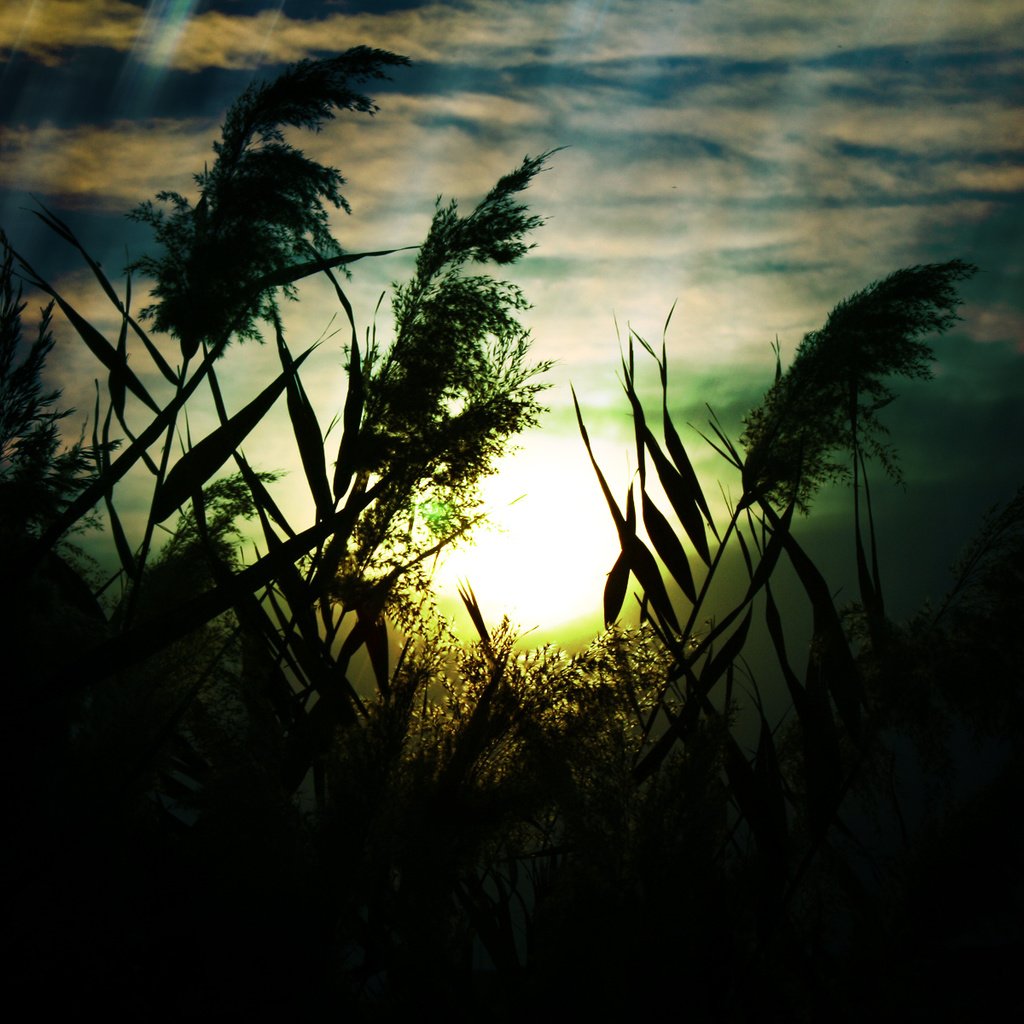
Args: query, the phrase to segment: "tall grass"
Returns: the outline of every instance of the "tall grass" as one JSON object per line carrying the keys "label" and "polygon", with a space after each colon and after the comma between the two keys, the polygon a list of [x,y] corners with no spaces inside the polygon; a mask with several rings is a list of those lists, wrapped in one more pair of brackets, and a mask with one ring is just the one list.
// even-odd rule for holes
{"label": "tall grass", "polygon": [[[904,269],[841,303],[772,385],[735,443],[713,418],[706,438],[741,484],[740,497],[717,522],[674,421],[666,355],[632,334],[621,370],[635,429],[637,476],[620,507],[592,454],[580,401],[578,425],[621,542],[603,594],[607,631],[574,658],[549,647],[524,655],[510,623],[487,624],[469,587],[461,594],[478,639],[461,643],[433,606],[426,562],[475,524],[475,486],[511,436],[538,416],[539,367],[530,365],[519,290],[470,267],[519,259],[539,222],[518,199],[546,158],[528,158],[463,218],[454,203],[438,206],[411,280],[394,291],[394,341],[360,330],[337,268],[383,253],[341,254],[323,238],[322,200],[342,203],[339,173],[302,162],[281,140],[281,124],[317,127],[334,107],[367,112],[373,104],[347,87],[402,60],[359,48],[329,64],[298,64],[277,83],[250,90],[231,111],[196,206],[168,192],[169,215],[144,206],[163,253],[139,265],[158,284],[150,320],[133,316],[130,277],[121,296],[64,221],[44,209],[38,216],[81,255],[121,320],[116,340],[95,329],[32,265],[5,249],[2,325],[5,582],[22,607],[6,624],[14,678],[3,702],[5,795],[16,838],[7,848],[10,876],[21,880],[7,953],[33,985],[55,974],[88,1003],[175,1019],[194,1010],[395,1017],[427,1007],[502,1016],[572,1005],[580,1013],[678,1005],[701,1020],[858,1018],[900,1001],[927,1001],[925,955],[916,945],[864,985],[857,971],[880,971],[900,942],[922,938],[890,909],[921,898],[903,874],[918,852],[894,860],[867,840],[865,800],[902,821],[888,770],[900,736],[951,713],[994,732],[1019,711],[1019,686],[999,688],[1002,722],[984,718],[948,677],[940,695],[921,691],[945,653],[969,675],[990,596],[1019,594],[1021,500],[995,515],[945,606],[903,629],[887,620],[867,475],[870,461],[897,472],[876,414],[891,397],[888,378],[927,373],[927,334],[950,327],[968,265],[959,262]],[[273,289],[324,273],[349,324],[345,399],[333,467],[301,374],[312,349],[292,352]],[[48,310],[25,360],[15,367],[22,311],[14,263],[26,281],[50,296],[107,375],[96,404],[92,440],[59,453],[56,402],[38,383],[51,343]],[[852,482],[851,536],[861,596],[856,610],[840,610],[793,525],[823,483],[838,476]],[[275,475],[255,471],[242,446],[282,397],[313,510],[312,523],[292,523],[274,500]],[[228,409],[229,340],[248,341],[262,322],[281,371],[239,409]],[[91,583],[65,538],[102,506],[119,568],[112,580]],[[749,650],[756,629],[766,630],[791,709],[782,720],[767,713]],[[268,201],[262,224],[274,242],[245,261],[247,220],[284,160],[298,183],[281,208]],[[814,628],[807,652],[794,649],[791,608],[776,598],[779,567],[787,562],[800,584]],[[219,424],[193,441],[184,417],[200,386],[211,391]],[[148,516],[133,536],[118,510],[124,487],[148,480]],[[637,348],[658,368],[662,400],[652,413],[637,391]],[[719,583],[734,551],[746,571],[742,595],[723,609]],[[236,542],[247,519],[263,537],[255,559],[243,562]],[[616,625],[633,582],[642,612],[638,630]],[[224,268],[241,261],[243,284],[220,306]],[[147,323],[176,337],[182,361],[174,368]],[[1014,672],[1009,652],[991,671]]]}

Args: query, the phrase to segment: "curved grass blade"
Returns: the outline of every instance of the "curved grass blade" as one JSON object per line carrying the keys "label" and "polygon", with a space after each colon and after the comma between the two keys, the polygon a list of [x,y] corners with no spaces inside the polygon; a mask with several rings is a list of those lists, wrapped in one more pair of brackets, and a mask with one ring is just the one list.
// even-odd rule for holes
{"label": "curved grass blade", "polygon": [[761,726],[757,750],[752,766],[731,734],[727,738],[725,769],[736,801],[753,834],[757,847],[758,860],[757,915],[759,932],[764,937],[774,924],[784,895],[788,871],[788,833],[786,800],[772,731],[760,707]]}
{"label": "curved grass blade", "polygon": [[685,550],[668,521],[650,498],[645,489],[641,489],[641,507],[645,529],[657,553],[677,584],[692,604],[697,602],[696,587]]}
{"label": "curved grass blade", "polygon": [[[128,579],[134,579],[136,572],[135,560],[121,522],[113,503],[111,490],[104,492],[104,500],[117,553],[123,571]],[[101,475],[109,467],[109,431],[111,420],[112,407],[108,409],[103,428],[102,443],[97,435],[96,426],[100,419],[100,407],[99,386],[97,381],[96,388],[96,397],[93,427],[93,444],[99,460],[99,468]]]}
{"label": "curved grass blade", "polygon": [[820,682],[834,700],[838,717],[856,743],[860,740],[862,731],[861,710],[863,701],[861,681],[856,664],[834,610],[827,617],[815,615],[813,654],[808,667],[808,690],[812,690],[812,682]]}
{"label": "curved grass blade", "polygon": [[478,601],[469,582],[458,584],[458,594],[464,605],[482,642],[489,651],[491,645],[491,639]]}
{"label": "curved grass blade", "polygon": [[[126,320],[143,343],[158,370],[171,385],[178,384],[177,376],[140,326],[127,312],[128,300],[123,305],[99,264],[95,262],[77,238],[69,226],[40,203],[43,212],[31,211],[45,224],[78,250],[89,266],[104,292]],[[130,276],[128,284],[130,298]]]}
{"label": "curved grass blade", "polygon": [[[267,516],[273,519],[289,537],[294,537],[295,533],[258,474],[254,472],[241,451],[235,451],[234,459],[247,486],[261,521],[268,544],[273,544],[279,540],[269,527]],[[215,367],[211,367],[207,376],[218,417],[222,425],[229,422]],[[210,352],[204,347],[204,359],[210,359]]]}
{"label": "curved grass blade", "polygon": [[795,503],[791,503],[781,518],[771,509],[769,518],[772,525],[772,535],[753,573],[746,598],[750,600],[762,587],[766,586],[790,535],[790,528],[795,509]]}
{"label": "curved grass blade", "polygon": [[133,331],[142,342],[161,375],[172,385],[177,386],[178,382],[178,376],[166,361],[147,334],[133,317],[128,316],[128,322]]}
{"label": "curved grass blade", "polygon": [[386,698],[390,695],[390,674],[388,633],[386,620],[378,614],[368,625],[364,640],[364,644],[379,692]]}
{"label": "curved grass blade", "polygon": [[684,483],[685,488],[703,513],[706,521],[717,537],[711,513],[698,479],[669,413],[667,399],[668,393],[667,352],[664,336],[675,308],[674,302],[665,323],[661,358],[656,360],[659,366],[663,396],[662,408],[663,416],[663,431],[667,448]]}
{"label": "curved grass blade", "polygon": [[836,797],[842,784],[842,767],[839,741],[826,691],[820,686],[810,686],[805,689],[794,672],[787,656],[781,618],[770,588],[766,586],[766,622],[790,694],[800,727],[804,762],[803,769],[808,817],[812,825],[821,834],[831,821],[836,808]]}
{"label": "curved grass blade", "polygon": [[627,534],[626,522],[612,495],[609,487],[600,469],[593,453],[589,436],[584,424],[580,407],[574,390],[571,386],[571,391],[578,423],[582,438],[589,457],[597,477],[603,494],[622,542]]}
{"label": "curved grass blade", "polygon": [[863,704],[863,690],[858,670],[825,579],[807,554],[796,541],[788,527],[783,529],[777,515],[766,502],[761,504],[773,526],[778,523],[773,539],[780,538],[783,546],[812,605],[813,627],[812,657],[808,667],[808,690],[812,678],[816,678],[827,687],[835,703],[840,719],[855,741],[861,736],[861,708]]}
{"label": "curved grass blade", "polygon": [[348,489],[356,468],[359,433],[365,400],[365,384],[362,372],[360,351],[354,330],[353,332],[348,363],[348,385],[342,423],[343,429],[337,457],[333,482],[333,493],[335,501],[340,501]]}
{"label": "curved grass blade", "polygon": [[325,518],[334,511],[334,502],[328,482],[324,454],[323,439],[315,413],[298,376],[279,321],[275,317],[275,327],[279,354],[283,370],[287,375],[286,396],[289,415],[304,471],[318,517]]}
{"label": "curved grass blade", "polygon": [[155,522],[162,522],[195,493],[232,455],[242,442],[263,418],[286,387],[290,378],[316,346],[311,346],[293,364],[292,370],[281,374],[255,399],[187,452],[171,469],[154,499],[152,513]]}
{"label": "curved grass blade", "polygon": [[[123,375],[111,372],[108,377],[108,389],[111,399],[112,407],[117,414],[119,423],[124,423],[125,413],[126,385]],[[118,336],[116,352],[116,358],[120,365],[127,366],[127,321],[123,316]]]}
{"label": "curved grass blade", "polygon": [[[349,487],[357,465],[359,434],[365,400],[365,385],[353,308],[349,299],[331,269],[336,264],[319,256],[314,264],[329,279],[344,310],[351,329],[348,372],[349,379],[343,416],[342,435],[331,488],[335,503],[341,500]],[[382,252],[362,255],[382,255],[387,254]]]}
{"label": "curved grass blade", "polygon": [[[271,495],[263,482],[251,467],[243,455],[238,452],[236,460],[243,478],[248,486],[258,513],[263,521],[267,516],[275,521],[289,537],[296,537],[295,532]],[[270,537],[278,539],[269,528],[269,523],[265,523],[264,530],[269,542]]]}
{"label": "curved grass blade", "polygon": [[40,203],[43,212],[31,211],[45,224],[63,238],[79,252],[90,268],[108,298],[143,343],[158,370],[171,385],[178,384],[177,376],[160,353],[146,333],[129,314],[131,278],[127,275],[127,295],[123,305],[99,264],[95,262],[67,224]]}
{"label": "curved grass blade", "polygon": [[746,642],[753,615],[753,608],[748,606],[746,614],[738,627],[729,637],[718,651],[705,664],[700,672],[699,681],[702,694],[709,694],[717,682],[725,673],[727,669],[739,656]]}
{"label": "curved grass blade", "polygon": [[160,408],[128,365],[126,360],[95,327],[83,317],[18,254],[14,254],[28,273],[33,284],[53,298],[88,348],[109,372],[117,387],[125,387],[155,413],[160,413]]}
{"label": "curved grass blade", "polygon": [[389,255],[400,252],[418,249],[420,245],[413,245],[384,250],[345,254],[334,257],[324,257],[283,268],[260,279],[253,288],[260,293],[269,288],[290,284],[327,269],[346,265],[363,259]]}
{"label": "curved grass blade", "polygon": [[[884,622],[885,616],[878,561],[874,520],[866,462],[862,451],[856,450],[854,457],[854,530],[856,555],[861,602],[866,613],[867,622],[872,642],[877,651],[884,645]],[[863,487],[865,512],[867,520],[871,560],[870,570],[862,534],[860,483]]]}
{"label": "curved grass blade", "polygon": [[619,616],[626,594],[629,575],[629,564],[624,551],[621,551],[608,575],[603,594],[604,620],[606,626],[611,626]]}
{"label": "curved grass blade", "polygon": [[43,204],[38,203],[42,212],[36,210],[30,211],[53,231],[78,250],[89,266],[104,292],[116,308],[121,308],[120,300],[99,264],[95,262],[79,241],[70,227]]}
{"label": "curved grass blade", "polygon": [[633,534],[628,540],[625,550],[631,570],[643,589],[645,595],[663,623],[667,624],[674,632],[679,633],[680,626],[656,561],[650,551],[640,539]]}
{"label": "curved grass blade", "polygon": [[753,562],[747,542],[741,530],[737,528],[735,533],[748,576],[753,580],[754,572]]}
{"label": "curved grass blade", "polygon": [[765,615],[768,631],[774,647],[781,670],[796,711],[800,716],[802,704],[805,700],[805,691],[788,658],[782,620],[770,586],[766,582],[765,589],[766,604]]}
{"label": "curved grass blade", "polygon": [[647,428],[645,439],[646,446],[653,459],[659,480],[683,528],[693,544],[698,555],[706,565],[711,565],[711,556],[704,526],[705,521],[710,522],[710,514],[705,512],[706,504],[698,486],[696,491],[676,469],[664,453],[651,432]]}
{"label": "curved grass blade", "polygon": [[[666,446],[678,472],[684,490],[702,512],[707,523],[713,527],[713,521],[709,507],[689,458],[668,412],[666,391],[663,397],[663,429]],[[708,557],[701,552],[707,562]],[[707,548],[705,539],[703,548]],[[697,540],[693,538],[696,545]]]}
{"label": "curved grass blade", "polygon": [[[688,483],[667,458],[648,427],[644,410],[635,389],[633,370],[633,336],[653,355],[650,346],[634,332],[631,336],[629,348],[629,366],[623,360],[624,386],[633,411],[641,487],[645,486],[645,448],[650,452],[663,488],[675,513],[702,560],[709,566],[711,560],[701,512],[707,506],[695,477]],[[664,380],[664,367],[656,358]],[[696,601],[695,589],[691,601]],[[689,575],[688,562],[685,571]],[[664,413],[667,419],[667,405]]]}

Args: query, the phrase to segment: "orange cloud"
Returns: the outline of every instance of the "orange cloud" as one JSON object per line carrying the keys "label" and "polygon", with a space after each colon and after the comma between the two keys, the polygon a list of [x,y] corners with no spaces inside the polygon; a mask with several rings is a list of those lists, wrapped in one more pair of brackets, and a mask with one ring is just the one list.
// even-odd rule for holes
{"label": "orange cloud", "polygon": [[884,37],[887,45],[998,42],[1019,29],[1024,21],[1014,3],[936,5],[920,0],[890,4],[882,16],[873,8],[838,7],[833,3],[769,0],[744,8],[740,19],[731,3],[696,7],[673,1],[605,4],[600,11],[558,0],[522,6],[499,0],[477,0],[456,6],[444,2],[383,14],[338,12],[319,19],[297,19],[272,9],[245,16],[210,10],[180,22],[151,18],[143,8],[123,0],[9,0],[0,9],[0,49],[14,49],[51,66],[60,62],[64,50],[86,46],[106,47],[122,53],[133,50],[142,62],[190,72],[210,67],[245,68],[296,60],[365,43],[435,63],[517,63],[572,65],[690,55],[759,59],[830,54]]}
{"label": "orange cloud", "polygon": [[[189,192],[192,185],[190,172],[208,160],[216,126],[205,120],[158,120],[146,122],[120,122],[104,127],[85,125],[65,130],[47,121],[36,127],[18,126],[5,129],[0,147],[0,186],[46,196],[59,196],[67,206],[120,210],[128,208],[162,188]],[[177,177],[168,176],[168,168],[177,169]]]}
{"label": "orange cloud", "polygon": [[98,46],[123,51],[131,49],[142,23],[144,10],[125,0],[16,0],[0,6],[0,50],[17,50],[49,66],[60,64],[62,51],[71,47]]}

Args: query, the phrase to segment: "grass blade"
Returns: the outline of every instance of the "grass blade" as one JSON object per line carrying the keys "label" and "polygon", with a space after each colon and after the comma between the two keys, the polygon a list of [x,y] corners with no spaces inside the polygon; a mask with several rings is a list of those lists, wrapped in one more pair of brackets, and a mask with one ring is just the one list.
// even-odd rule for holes
{"label": "grass blade", "polygon": [[787,656],[781,618],[770,587],[766,586],[766,619],[770,635],[778,657],[800,727],[804,762],[803,771],[808,819],[818,834],[822,834],[831,821],[836,809],[836,798],[842,783],[842,768],[839,741],[826,689],[811,680],[806,688],[799,682]]}
{"label": "grass blade", "polygon": [[486,649],[490,650],[491,640],[479,603],[470,585],[466,582],[458,585],[458,593],[470,616],[474,626],[480,638]]}
{"label": "grass blade", "polygon": [[343,429],[336,462],[333,483],[333,493],[335,501],[340,501],[348,489],[356,469],[359,433],[365,400],[365,384],[362,371],[360,351],[356,337],[353,330],[348,367],[348,385],[342,423]]}
{"label": "grass blade", "polygon": [[773,525],[779,524],[772,539],[780,538],[789,558],[812,605],[813,626],[812,656],[808,668],[808,690],[812,678],[826,686],[834,699],[839,717],[855,741],[861,736],[861,709],[863,702],[863,691],[858,670],[825,579],[807,554],[797,542],[788,528],[783,529],[777,515],[766,502],[761,505]]}
{"label": "grass blade", "polygon": [[[635,336],[649,353],[654,354],[649,345],[634,332],[630,338],[628,367],[623,361],[624,387],[633,411],[639,472],[643,488],[646,482],[645,449],[650,452],[663,488],[675,513],[698,553],[706,565],[710,565],[710,556],[701,513],[702,504],[707,507],[694,475],[692,483],[685,480],[667,458],[648,427],[642,405],[635,388],[633,372],[633,340]],[[656,358],[664,380],[664,367]],[[689,574],[688,563],[684,574]]]}
{"label": "grass blade", "polygon": [[645,489],[641,489],[642,515],[646,531],[657,553],[677,584],[693,605],[697,600],[695,583],[686,553],[678,537],[665,517],[650,498]]}
{"label": "grass blade", "polygon": [[[122,568],[128,579],[135,579],[137,570],[135,559],[112,498],[112,489],[104,493],[105,504],[116,549]],[[109,431],[111,420],[112,408],[108,408],[107,414],[104,420],[102,444],[96,447],[99,454],[101,473],[109,467]],[[99,390],[97,384],[97,397],[94,423],[99,421]],[[96,440],[94,427],[94,445]]]}
{"label": "grass blade", "polygon": [[322,434],[313,408],[303,388],[287,346],[279,320],[274,320],[279,354],[283,371],[287,374],[286,393],[288,411],[304,471],[319,518],[324,519],[334,511],[334,502],[327,477]]}
{"label": "grass blade", "polygon": [[704,523],[711,520],[709,514],[703,510],[707,506],[699,487],[695,490],[670,462],[648,428],[645,438],[646,446],[654,462],[658,477],[671,505],[700,558],[709,566],[711,559]]}
{"label": "grass blade", "polygon": [[788,833],[786,800],[772,731],[764,715],[760,711],[761,725],[758,746],[753,766],[747,759],[731,734],[727,738],[725,767],[731,790],[756,842],[758,858],[757,914],[759,930],[763,938],[775,923],[785,890],[788,871]]}
{"label": "grass blade", "polygon": [[752,607],[748,607],[746,614],[738,627],[728,638],[716,654],[705,663],[698,678],[702,694],[708,695],[727,670],[739,656],[745,644],[751,623],[753,611]]}
{"label": "grass blade", "polygon": [[284,372],[246,406],[187,452],[171,469],[154,499],[152,513],[155,522],[161,522],[189,499],[230,457],[263,418],[286,387],[290,378],[316,346],[312,347],[295,360],[291,372]]}
{"label": "grass blade", "polygon": [[[383,697],[388,698],[390,691],[390,677],[388,633],[386,620],[379,615],[367,624],[364,641],[364,646],[367,652],[378,689]],[[361,611],[356,614],[362,616]]]}
{"label": "grass blade", "polygon": [[[347,491],[357,467],[359,435],[365,401],[365,383],[352,304],[330,268],[338,263],[318,256],[315,265],[329,279],[344,310],[351,329],[348,372],[349,378],[343,417],[342,434],[332,484],[332,491],[335,503],[339,502]],[[383,255],[387,253],[369,253],[361,255]]]}
{"label": "grass blade", "polygon": [[177,385],[177,376],[149,338],[147,334],[128,313],[130,301],[130,275],[127,279],[127,296],[123,305],[100,266],[95,262],[67,224],[61,220],[40,204],[43,212],[33,211],[38,218],[75,248],[85,260],[108,298],[143,343],[159,372],[172,385]]}
{"label": "grass blade", "polygon": [[418,249],[419,245],[383,250],[344,254],[327,258],[323,257],[286,267],[265,276],[258,281],[254,287],[254,291],[261,292],[269,288],[290,284],[328,269],[346,265],[367,258],[380,257],[400,252]]}
{"label": "grass blade", "polygon": [[583,422],[581,410],[574,389],[571,388],[572,395],[579,428],[585,447],[597,477],[603,494],[620,537],[620,541],[625,547],[625,538],[628,534],[626,522],[613,496],[593,453],[588,433]]}
{"label": "grass blade", "polygon": [[117,387],[126,388],[155,413],[160,413],[160,408],[127,364],[126,360],[95,327],[83,317],[16,252],[19,261],[28,273],[32,283],[53,298],[91,352],[109,372]]}
{"label": "grass blade", "polygon": [[[237,453],[236,460],[243,477],[249,489],[258,513],[263,520],[266,515],[275,521],[289,537],[296,537],[295,532],[271,495],[263,482],[254,471],[241,453]],[[277,540],[276,536],[269,529],[269,523],[265,526],[264,531],[268,538],[273,537]]]}
{"label": "grass blade", "polygon": [[611,626],[618,617],[625,599],[629,576],[629,563],[624,551],[620,553],[608,575],[603,594],[604,620],[606,626]]}

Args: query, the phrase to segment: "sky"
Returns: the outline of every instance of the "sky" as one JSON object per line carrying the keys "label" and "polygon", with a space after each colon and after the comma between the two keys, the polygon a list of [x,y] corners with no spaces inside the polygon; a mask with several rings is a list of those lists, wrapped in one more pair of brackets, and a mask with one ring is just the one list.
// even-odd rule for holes
{"label": "sky", "polygon": [[[376,115],[342,114],[319,135],[294,138],[309,155],[342,169],[352,213],[331,221],[339,242],[351,252],[414,245],[426,232],[437,196],[455,197],[465,211],[524,157],[559,149],[526,195],[532,211],[546,218],[533,250],[506,275],[524,289],[536,360],[554,360],[542,426],[526,435],[484,490],[493,525],[438,570],[450,608],[456,581],[468,578],[492,622],[506,612],[536,639],[569,643],[599,628],[603,580],[617,553],[617,538],[577,431],[569,384],[575,388],[601,464],[621,500],[633,477],[632,425],[619,378],[620,355],[631,330],[668,351],[671,411],[717,510],[736,497],[737,482],[702,439],[710,406],[733,437],[772,380],[777,338],[784,363],[838,301],[900,267],[960,258],[977,264],[956,329],[936,341],[935,379],[904,385],[885,417],[902,457],[904,486],[876,483],[883,571],[897,616],[942,593],[948,568],[990,505],[1009,498],[1024,479],[1024,289],[1021,244],[1024,215],[1024,10],[1012,0],[832,3],[809,0],[552,0],[366,3],[241,0],[6,0],[0,7],[0,223],[18,249],[100,327],[117,330],[87,271],[30,213],[34,199],[67,220],[112,276],[152,244],[146,230],[124,214],[163,188],[190,193],[232,100],[253,80],[270,78],[290,63],[363,44],[409,56],[413,65],[365,88],[380,105]],[[325,428],[344,401],[344,342],[330,293],[311,281],[285,313],[293,350],[328,335],[309,363],[304,383]],[[798,530],[840,596],[852,597],[848,490],[824,492]],[[66,324],[48,370],[81,420],[92,408],[94,367]],[[371,324],[379,294],[410,272],[411,255],[357,263],[348,289],[361,331]],[[292,469],[278,493],[300,509],[304,484],[286,432],[270,424],[245,447],[262,469]],[[276,370],[271,346],[229,352],[231,397],[246,402]],[[641,359],[641,386],[652,404],[659,400],[656,369]],[[128,492],[119,496],[129,521],[145,512]]]}

